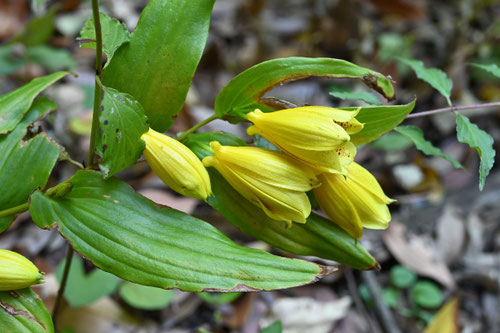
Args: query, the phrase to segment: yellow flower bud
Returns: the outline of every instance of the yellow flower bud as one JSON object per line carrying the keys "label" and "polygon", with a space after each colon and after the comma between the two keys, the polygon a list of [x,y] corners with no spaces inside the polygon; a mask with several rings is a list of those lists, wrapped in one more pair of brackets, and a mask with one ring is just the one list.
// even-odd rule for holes
{"label": "yellow flower bud", "polygon": [[322,172],[340,173],[345,174],[345,166],[352,162],[356,153],[356,147],[351,143],[349,134],[357,133],[363,128],[362,124],[354,118],[360,111],[343,111],[328,107],[314,106],[309,106],[264,113],[257,109],[247,115],[249,120],[254,124],[246,130],[249,135],[260,134],[283,151],[300,161]]}
{"label": "yellow flower bud", "polygon": [[211,194],[211,188],[210,179],[207,171],[196,155],[188,148],[178,141],[168,136],[150,129],[148,132],[143,134],[140,138],[146,142],[146,148],[143,153],[149,165],[158,177],[173,190],[185,196],[196,198],[204,200]]}
{"label": "yellow flower bud", "polygon": [[363,227],[374,229],[386,229],[391,218],[387,205],[395,201],[386,196],[375,178],[371,173],[357,163],[354,162],[345,167],[348,172],[346,176],[337,174],[324,173],[317,176],[323,184],[314,190],[317,201],[324,212],[330,219],[341,227],[352,236],[357,239],[361,238],[363,231]]}
{"label": "yellow flower bud", "polygon": [[230,184],[234,188],[245,198],[262,209],[272,219],[286,222],[290,226],[292,222],[305,223],[311,211],[311,205],[305,193],[320,184],[312,169],[303,165],[281,152],[254,147],[242,147],[222,146],[218,141],[209,143],[214,152],[213,156],[203,158],[203,165],[215,167]]}
{"label": "yellow flower bud", "polygon": [[15,252],[3,249],[0,249],[0,291],[20,289],[25,288],[32,285],[41,283],[43,279],[41,274],[36,266],[29,260],[23,256]]}

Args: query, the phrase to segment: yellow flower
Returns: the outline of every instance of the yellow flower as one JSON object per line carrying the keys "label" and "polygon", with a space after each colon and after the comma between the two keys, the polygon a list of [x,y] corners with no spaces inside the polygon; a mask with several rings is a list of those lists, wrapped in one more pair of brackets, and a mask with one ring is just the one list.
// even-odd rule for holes
{"label": "yellow flower", "polygon": [[341,227],[352,236],[357,239],[361,238],[363,232],[362,227],[373,229],[386,229],[391,218],[387,205],[395,201],[386,196],[377,181],[372,174],[358,164],[354,162],[345,167],[348,171],[347,176],[337,174],[325,173],[317,176],[323,184],[314,190],[318,203],[324,212],[330,219]]}
{"label": "yellow flower", "polygon": [[211,194],[211,188],[210,179],[207,171],[201,162],[191,150],[178,141],[168,136],[150,129],[148,132],[143,134],[140,138],[146,142],[146,149],[143,153],[148,163],[157,176],[173,190],[183,195],[204,200]]}
{"label": "yellow flower", "polygon": [[260,134],[283,151],[300,161],[322,172],[340,173],[345,174],[345,166],[352,162],[356,153],[356,147],[350,141],[350,135],[361,131],[363,125],[354,118],[360,111],[344,111],[332,108],[319,106],[309,106],[264,113],[257,109],[247,115],[249,120],[254,124],[246,130],[249,135]]}
{"label": "yellow flower", "polygon": [[245,198],[262,209],[272,219],[286,222],[290,226],[292,221],[304,224],[311,211],[311,205],[305,193],[320,184],[312,169],[302,165],[282,152],[275,151],[254,147],[242,147],[222,146],[218,141],[214,141],[209,144],[215,153],[203,159],[203,165],[215,167],[230,184],[236,190]]}
{"label": "yellow flower", "polygon": [[31,285],[41,283],[43,278],[37,267],[29,260],[20,254],[4,249],[0,249],[0,291],[20,289],[27,287]]}

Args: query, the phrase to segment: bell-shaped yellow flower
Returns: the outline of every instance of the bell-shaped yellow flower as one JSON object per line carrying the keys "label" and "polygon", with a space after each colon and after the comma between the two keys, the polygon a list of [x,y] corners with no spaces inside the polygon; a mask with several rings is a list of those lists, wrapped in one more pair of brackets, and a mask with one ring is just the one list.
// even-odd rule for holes
{"label": "bell-shaped yellow flower", "polygon": [[359,132],[364,126],[354,118],[360,111],[344,111],[332,108],[319,106],[309,106],[264,113],[257,109],[246,116],[254,124],[246,130],[249,135],[260,134],[283,151],[300,161],[322,172],[346,174],[344,166],[352,162],[356,153],[356,147],[350,141],[350,135]]}
{"label": "bell-shaped yellow flower", "polygon": [[215,155],[203,158],[203,164],[208,167],[215,167],[230,184],[235,189],[248,200],[261,208],[272,219],[286,222],[290,226],[292,222],[305,223],[311,211],[311,205],[305,192],[310,190],[320,184],[313,170],[303,165],[281,152],[254,147],[242,147],[222,146],[218,141],[212,141],[210,145]]}
{"label": "bell-shaped yellow flower", "polygon": [[20,289],[43,282],[42,276],[37,267],[29,260],[23,256],[15,252],[3,249],[0,249],[0,291]]}
{"label": "bell-shaped yellow flower", "polygon": [[374,229],[387,229],[391,216],[387,205],[395,201],[386,196],[375,178],[371,173],[357,163],[354,162],[345,167],[348,172],[346,176],[337,174],[324,173],[317,176],[323,184],[314,190],[317,201],[324,212],[330,219],[341,227],[356,239],[361,238],[363,231],[363,227]]}
{"label": "bell-shaped yellow flower", "polygon": [[178,141],[168,136],[150,129],[148,132],[143,134],[140,138],[146,142],[146,148],[143,153],[149,165],[158,177],[173,190],[185,196],[196,198],[204,200],[211,194],[211,188],[210,179],[207,171],[196,155],[188,148]]}

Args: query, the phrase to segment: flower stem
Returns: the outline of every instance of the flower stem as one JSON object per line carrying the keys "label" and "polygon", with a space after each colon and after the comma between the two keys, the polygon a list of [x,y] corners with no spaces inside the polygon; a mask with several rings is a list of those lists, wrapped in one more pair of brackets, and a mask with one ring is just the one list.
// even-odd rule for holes
{"label": "flower stem", "polygon": [[182,141],[183,140],[188,136],[203,126],[209,123],[214,120],[218,119],[218,116],[215,114],[211,116],[200,122],[186,131],[181,134],[177,139],[178,141]]}
{"label": "flower stem", "polygon": [[0,211],[0,218],[3,217],[12,215],[24,212],[24,211],[28,210],[29,204],[27,203],[25,203],[20,205],[4,210]]}
{"label": "flower stem", "polygon": [[94,96],[94,102],[91,133],[89,149],[88,161],[88,165],[92,165],[95,155],[95,148],[96,144],[97,136],[99,132],[99,115],[101,106],[102,92],[102,87],[98,84],[98,80],[102,79],[102,36],[100,19],[99,15],[99,11],[98,0],[92,0],[92,7],[94,23],[96,35],[96,76]]}
{"label": "flower stem", "polygon": [[477,104],[461,106],[452,106],[438,109],[425,111],[412,114],[410,114],[405,118],[407,119],[421,117],[435,114],[450,111],[456,111],[474,109],[486,108],[495,107],[500,107],[500,102],[493,102],[491,103]]}
{"label": "flower stem", "polygon": [[55,303],[52,314],[52,318],[54,327],[54,331],[57,332],[57,318],[62,299],[65,289],[73,256],[74,251],[71,245],[68,242],[68,248],[66,256],[65,265],[60,287],[58,291]]}

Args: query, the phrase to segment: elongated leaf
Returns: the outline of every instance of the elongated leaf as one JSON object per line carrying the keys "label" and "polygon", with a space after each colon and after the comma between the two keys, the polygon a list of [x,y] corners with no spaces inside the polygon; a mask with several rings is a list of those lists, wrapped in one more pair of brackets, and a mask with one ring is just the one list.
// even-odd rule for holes
{"label": "elongated leaf", "polygon": [[[294,223],[292,227],[287,229],[285,223],[272,220],[260,209],[240,195],[214,168],[208,168],[211,180],[213,196],[208,199],[209,204],[217,210],[230,222],[239,228],[242,232],[282,249],[300,255],[310,255],[332,260],[360,269],[371,269],[377,267],[377,262],[367,251],[348,234],[332,222],[313,213],[307,220],[305,224]],[[210,141],[209,133],[203,133],[203,137],[197,137],[198,134],[191,135],[189,140],[184,143],[199,157],[203,158],[211,153],[205,149]],[[216,140],[225,145],[239,145],[228,136],[228,141],[221,138],[222,134],[218,133]],[[199,140],[198,144],[192,143]]]}
{"label": "elongated leaf", "polygon": [[410,66],[419,78],[425,81],[435,88],[439,93],[445,97],[449,105],[451,105],[450,97],[453,84],[452,80],[441,70],[436,68],[426,68],[422,61],[402,58],[399,58],[400,61]]}
{"label": "elongated leaf", "polygon": [[343,60],[328,58],[317,58],[291,57],[271,60],[256,65],[241,73],[222,89],[215,102],[215,112],[218,116],[233,122],[245,121],[245,114],[258,108],[264,111],[269,111],[273,108],[260,99],[276,85],[313,76],[319,76],[333,78],[350,78],[359,79],[369,87],[376,90],[390,100],[394,98],[394,91],[391,81],[381,74]]}
{"label": "elongated leaf", "polygon": [[14,37],[10,42],[19,42],[27,46],[34,46],[43,44],[47,42],[49,38],[53,36],[55,25],[54,23],[58,7],[57,5],[53,5],[44,15],[36,17],[29,21],[21,33]]}
{"label": "elongated leaf", "polygon": [[[26,133],[26,127],[32,122],[36,120],[49,110],[54,110],[56,107],[55,103],[44,97],[40,97],[35,100],[30,110],[14,130],[8,134],[0,135],[0,183],[3,189],[0,193],[0,211],[17,206],[27,202],[30,194],[34,190],[38,187],[44,187],[47,181],[51,171],[57,161],[59,154],[59,150],[57,144],[52,141],[43,133],[39,134],[32,138],[25,141],[23,138]],[[0,233],[9,227],[15,215],[0,218]]]}
{"label": "elongated leaf", "polygon": [[177,288],[187,291],[234,291],[267,290],[297,286],[315,281],[325,272],[317,265],[300,260],[281,258],[259,250],[247,248],[237,245],[209,224],[170,208],[158,207],[152,202],[136,193],[125,183],[115,178],[103,180],[99,172],[80,170],[71,178],[72,190],[61,197],[49,197],[38,191],[31,196],[30,212],[34,221],[42,228],[50,228],[58,225],[61,233],[76,250],[102,269],[132,282],[163,288]]}
{"label": "elongated leaf", "polygon": [[57,49],[49,46],[43,45],[27,48],[25,54],[28,61],[34,62],[51,71],[55,71],[65,69],[71,69],[75,67],[76,63],[73,57],[69,51],[65,49]]}
{"label": "elongated leaf", "polygon": [[30,108],[34,99],[39,93],[58,80],[68,74],[68,72],[57,72],[52,74],[34,79],[29,83],[7,94],[0,96],[0,134],[4,134],[12,131]]}
{"label": "elongated leaf", "polygon": [[145,144],[140,138],[142,134],[148,131],[148,121],[140,104],[131,96],[106,87],[104,93],[102,104],[102,111],[99,117],[101,133],[98,137],[97,146],[97,153],[102,158],[99,162],[100,169],[102,170],[105,178],[109,177],[135,163],[142,153],[145,148]]}
{"label": "elongated leaf", "polygon": [[139,101],[150,121],[153,129],[162,132],[166,131],[173,123],[172,117],[179,113],[183,105],[195,71],[201,57],[207,38],[211,11],[215,0],[151,0],[145,8],[129,43],[118,49],[104,73],[104,84],[119,91],[131,94]]}
{"label": "elongated leaf", "polygon": [[[362,107],[359,113],[355,118],[364,124],[364,128],[358,133],[351,135],[351,141],[356,145],[360,145],[368,143],[377,139],[390,131],[400,124],[413,109],[415,105],[415,101],[405,105],[393,105],[369,107]],[[349,108],[339,108],[345,110],[357,110],[356,106]]]}
{"label": "elongated leaf", "polygon": [[464,168],[459,162],[449,156],[445,154],[438,148],[424,138],[424,135],[421,129],[415,126],[409,125],[405,126],[398,126],[394,130],[403,135],[409,139],[414,143],[416,148],[423,152],[424,154],[432,156],[437,156],[443,158],[447,160],[456,168]]}
{"label": "elongated leaf", "polygon": [[54,329],[51,317],[39,296],[30,288],[26,288],[21,290],[9,291],[0,291],[0,327],[2,332],[23,333],[53,333]]}
{"label": "elongated leaf", "polygon": [[493,147],[494,140],[488,133],[478,128],[475,124],[471,123],[469,119],[461,114],[457,114],[457,137],[459,142],[466,143],[472,148],[476,149],[480,158],[479,179],[480,177],[479,186],[480,190],[482,190],[484,186],[485,180],[493,166],[496,152]]}
{"label": "elongated leaf", "polygon": [[[103,51],[106,55],[109,63],[117,49],[123,44],[129,41],[132,36],[125,25],[114,18],[111,18],[107,15],[103,13],[99,13],[101,26],[102,35]],[[96,49],[96,45],[95,41],[96,35],[93,17],[92,15],[87,21],[80,32],[80,36],[76,40],[90,40],[92,41],[81,44],[80,47]]]}
{"label": "elongated leaf", "polygon": [[346,88],[348,87],[340,86],[331,86],[329,92],[330,96],[344,100],[361,100],[368,104],[373,105],[382,105],[378,98],[373,94],[369,92],[365,91],[351,91]]}
{"label": "elongated leaf", "polygon": [[498,64],[481,64],[471,63],[470,65],[481,69],[486,71],[499,78],[500,78],[500,68],[496,65]]}

